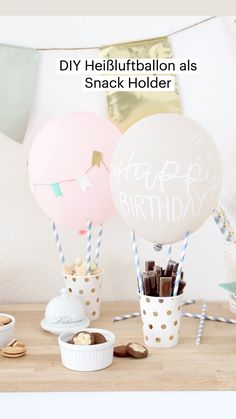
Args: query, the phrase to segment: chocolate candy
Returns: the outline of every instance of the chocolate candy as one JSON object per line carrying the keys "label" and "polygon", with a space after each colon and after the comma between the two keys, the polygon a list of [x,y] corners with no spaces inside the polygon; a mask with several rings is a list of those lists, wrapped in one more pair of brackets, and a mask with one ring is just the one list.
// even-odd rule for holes
{"label": "chocolate candy", "polygon": [[0,326],[4,326],[10,323],[11,321],[12,320],[8,317],[3,315],[1,316],[0,317]]}
{"label": "chocolate candy", "polygon": [[116,357],[128,357],[130,356],[127,349],[127,345],[121,345],[119,346],[115,346],[114,349],[113,355]]}
{"label": "chocolate candy", "polygon": [[152,271],[149,272],[149,277],[150,281],[151,291],[150,295],[153,296],[157,296],[157,291],[156,276],[156,272]]}
{"label": "chocolate candy", "polygon": [[93,345],[95,342],[95,338],[93,334],[85,331],[81,331],[74,335],[72,339],[74,344],[79,345]]}
{"label": "chocolate candy", "polygon": [[148,351],[146,347],[138,343],[137,343],[132,342],[127,345],[127,351],[129,355],[135,358],[142,359],[147,357],[148,355]]}
{"label": "chocolate candy", "polygon": [[161,277],[160,279],[160,283],[159,296],[162,297],[167,297],[171,296],[172,290],[172,277]]}
{"label": "chocolate candy", "polygon": [[171,277],[173,273],[176,273],[178,268],[178,264],[179,265],[177,262],[170,260],[169,261],[167,267],[165,271],[165,276],[167,277]]}
{"label": "chocolate candy", "polygon": [[179,281],[178,295],[182,294],[184,289],[186,285],[186,282],[182,280]]}
{"label": "chocolate candy", "polygon": [[160,277],[163,276],[162,273],[162,268],[159,266],[155,266],[154,270],[156,277],[156,288],[157,292],[156,295],[159,295],[160,285]]}
{"label": "chocolate candy", "polygon": [[155,265],[155,261],[145,261],[145,271],[148,272],[153,270]]}
{"label": "chocolate candy", "polygon": [[143,280],[144,294],[150,296],[151,294],[151,287],[149,275],[147,272],[144,272],[143,275]]}
{"label": "chocolate candy", "polygon": [[94,336],[95,340],[95,344],[99,344],[107,342],[106,338],[105,337],[105,336],[100,333],[96,332],[93,332],[92,335]]}

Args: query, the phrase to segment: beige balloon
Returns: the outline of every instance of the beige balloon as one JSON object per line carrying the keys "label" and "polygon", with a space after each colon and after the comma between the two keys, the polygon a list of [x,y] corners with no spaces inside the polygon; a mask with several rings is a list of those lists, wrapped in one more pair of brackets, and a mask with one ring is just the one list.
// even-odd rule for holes
{"label": "beige balloon", "polygon": [[125,221],[138,235],[151,242],[165,244],[182,240],[186,231],[193,232],[201,226],[211,213],[217,203],[222,181],[222,169],[221,160],[216,145],[208,133],[197,122],[178,114],[158,114],[142,119],[127,130],[118,144],[113,155],[110,171],[110,183],[113,199],[118,212],[123,217]]}

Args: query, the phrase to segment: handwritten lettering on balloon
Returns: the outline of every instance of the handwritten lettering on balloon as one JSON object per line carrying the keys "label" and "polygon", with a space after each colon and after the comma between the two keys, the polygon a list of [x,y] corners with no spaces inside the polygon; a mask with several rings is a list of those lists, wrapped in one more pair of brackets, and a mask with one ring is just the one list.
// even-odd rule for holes
{"label": "handwritten lettering on balloon", "polygon": [[[208,168],[204,169],[200,163],[189,163],[187,169],[181,169],[180,164],[176,161],[170,160],[166,160],[160,170],[154,170],[148,162],[141,162],[136,159],[134,151],[130,156],[127,163],[123,164],[121,159],[114,170],[114,176],[118,186],[129,183],[131,179],[136,182],[142,184],[147,192],[147,194],[128,193],[121,190],[119,193],[119,198],[121,210],[124,216],[129,216],[130,214],[138,219],[156,221],[160,221],[164,218],[168,221],[177,221],[191,215],[192,219],[198,216],[204,203],[210,201],[218,183],[216,177],[210,175]],[[182,190],[184,189],[184,198],[177,195],[168,196],[166,193],[173,181],[177,181]],[[194,184],[205,182],[208,186],[201,194],[194,191]]]}

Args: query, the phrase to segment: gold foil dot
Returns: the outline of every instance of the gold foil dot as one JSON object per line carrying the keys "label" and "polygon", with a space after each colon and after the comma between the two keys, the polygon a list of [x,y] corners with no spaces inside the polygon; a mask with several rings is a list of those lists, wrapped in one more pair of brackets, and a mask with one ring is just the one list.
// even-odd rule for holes
{"label": "gold foil dot", "polygon": [[170,337],[169,335],[169,340],[173,340],[174,338],[174,336],[172,334]]}
{"label": "gold foil dot", "polygon": [[153,314],[153,316],[156,316],[154,317],[158,316],[158,312],[154,311]]}
{"label": "gold foil dot", "polygon": [[92,314],[92,316],[95,316],[96,315],[96,311],[93,311]]}
{"label": "gold foil dot", "polygon": [[163,299],[159,299],[158,301],[159,303],[163,303],[165,301]]}
{"label": "gold foil dot", "polygon": [[91,291],[91,293],[95,293],[96,290],[94,289],[96,288],[92,288]]}
{"label": "gold foil dot", "polygon": [[85,303],[87,306],[90,305],[90,301],[86,301]]}
{"label": "gold foil dot", "polygon": [[160,343],[161,342],[161,338],[158,337],[155,339],[157,343]]}
{"label": "gold foil dot", "polygon": [[151,324],[148,325],[149,329],[153,329],[153,325]]}
{"label": "gold foil dot", "polygon": [[89,282],[89,278],[87,276],[84,280],[84,282]]}
{"label": "gold foil dot", "polygon": [[174,322],[175,327],[178,323],[177,319],[175,322],[174,320]]}
{"label": "gold foil dot", "polygon": [[71,293],[72,293],[72,289],[70,288],[68,288],[68,292]]}
{"label": "gold foil dot", "polygon": [[97,281],[99,278],[99,276],[96,276]]}
{"label": "gold foil dot", "polygon": [[76,277],[72,277],[72,281],[76,282],[77,277],[76,279]]}
{"label": "gold foil dot", "polygon": [[145,340],[148,341],[148,336],[145,336]]}
{"label": "gold foil dot", "polygon": [[143,314],[146,315],[146,310],[143,310]]}
{"label": "gold foil dot", "polygon": [[170,311],[169,309],[167,312],[167,315],[171,315],[172,313],[171,309]]}
{"label": "gold foil dot", "polygon": [[162,329],[166,329],[167,326],[164,324],[162,324],[161,327]]}
{"label": "gold foil dot", "polygon": [[178,312],[180,310],[181,306],[179,306],[178,308]]}
{"label": "gold foil dot", "polygon": [[83,290],[79,290],[79,294],[83,294],[85,292]]}
{"label": "gold foil dot", "polygon": [[98,304],[100,300],[99,299],[98,297],[96,300],[96,301]]}
{"label": "gold foil dot", "polygon": [[149,303],[150,302],[150,298],[146,298],[146,302]]}

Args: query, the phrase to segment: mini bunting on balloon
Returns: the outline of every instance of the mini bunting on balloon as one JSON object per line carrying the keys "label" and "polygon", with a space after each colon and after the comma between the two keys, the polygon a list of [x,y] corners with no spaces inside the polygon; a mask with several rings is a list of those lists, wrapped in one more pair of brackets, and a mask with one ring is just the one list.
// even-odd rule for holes
{"label": "mini bunting on balloon", "polygon": [[63,196],[60,185],[59,183],[54,183],[49,185],[51,186],[51,187],[54,194],[57,198]]}
{"label": "mini bunting on balloon", "polygon": [[92,160],[92,166],[96,166],[100,167],[101,163],[102,163],[103,155],[101,152],[97,151],[93,151]]}
{"label": "mini bunting on balloon", "polygon": [[78,182],[80,187],[83,192],[86,192],[89,187],[90,189],[93,185],[89,178],[85,175],[84,175],[77,177],[77,182]]}

